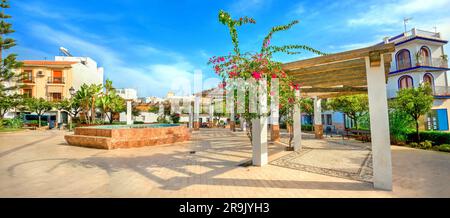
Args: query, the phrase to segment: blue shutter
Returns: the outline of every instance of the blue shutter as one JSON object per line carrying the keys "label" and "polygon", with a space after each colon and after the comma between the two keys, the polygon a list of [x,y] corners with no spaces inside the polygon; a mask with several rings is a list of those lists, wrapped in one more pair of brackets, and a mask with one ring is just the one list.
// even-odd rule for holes
{"label": "blue shutter", "polygon": [[447,109],[438,109],[436,110],[437,114],[438,126],[438,130],[444,131],[445,130],[449,130],[448,119],[447,113]]}

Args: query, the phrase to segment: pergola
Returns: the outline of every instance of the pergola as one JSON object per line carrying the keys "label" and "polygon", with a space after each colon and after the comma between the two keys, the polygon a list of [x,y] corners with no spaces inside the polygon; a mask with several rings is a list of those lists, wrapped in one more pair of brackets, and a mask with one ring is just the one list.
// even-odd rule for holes
{"label": "pergola", "polygon": [[[297,97],[314,97],[314,121],[316,132],[316,137],[322,138],[321,107],[321,99],[361,93],[368,93],[369,102],[370,130],[372,145],[373,169],[373,183],[375,188],[392,190],[392,172],[389,125],[386,86],[387,76],[391,62],[391,53],[395,51],[395,45],[391,44],[385,44],[308,59],[283,64],[284,71],[291,76],[300,84],[301,89],[295,92]],[[253,165],[262,166],[268,163],[267,134],[267,117],[252,120]],[[301,149],[301,112],[299,106],[295,106],[293,130],[294,134],[293,145],[295,151]],[[198,119],[199,96],[197,96],[194,106],[194,124]],[[272,125],[272,136],[278,136],[280,131],[276,120]]]}
{"label": "pergola", "polygon": [[[320,103],[320,99],[363,93],[368,93],[371,136],[372,145],[373,169],[373,183],[376,188],[392,190],[392,175],[390,141],[388,112],[386,86],[387,76],[389,72],[392,57],[391,53],[395,51],[395,45],[391,43],[373,46],[314,58],[287,63],[283,65],[284,70],[300,84],[301,88],[298,94],[304,97],[314,97],[314,123],[317,131],[316,134],[317,139],[322,137],[322,127]],[[294,126],[294,132],[301,132],[300,118],[300,111],[298,108]],[[301,134],[295,134],[294,143],[294,148],[298,150],[301,146]]]}

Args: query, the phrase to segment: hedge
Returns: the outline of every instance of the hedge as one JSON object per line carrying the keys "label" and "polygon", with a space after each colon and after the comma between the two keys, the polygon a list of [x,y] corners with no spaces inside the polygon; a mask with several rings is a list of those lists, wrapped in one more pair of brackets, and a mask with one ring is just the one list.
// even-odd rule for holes
{"label": "hedge", "polygon": [[[421,131],[419,132],[420,136],[420,140],[423,141],[428,140],[432,142],[433,146],[444,144],[448,144],[450,141],[450,132],[429,131],[428,131]],[[411,142],[415,141],[416,137],[416,133],[414,132],[410,132],[412,133],[408,133],[407,137],[409,142]]]}

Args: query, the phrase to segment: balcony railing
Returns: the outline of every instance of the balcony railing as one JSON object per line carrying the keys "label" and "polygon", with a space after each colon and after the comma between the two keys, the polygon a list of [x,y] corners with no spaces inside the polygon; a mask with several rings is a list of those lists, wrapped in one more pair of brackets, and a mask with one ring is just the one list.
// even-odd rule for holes
{"label": "balcony railing", "polygon": [[[433,89],[433,95],[436,97],[442,97],[446,96],[450,97],[450,86],[434,86]],[[397,95],[398,89],[387,89],[387,98],[395,98]]]}
{"label": "balcony railing", "polygon": [[60,99],[59,97],[55,97],[49,96],[48,98],[47,96],[47,101],[54,102],[58,102],[62,101],[63,97],[61,95]]}
{"label": "balcony railing", "polygon": [[27,78],[21,78],[19,81],[22,83],[35,83],[35,81],[34,77],[29,77]]}
{"label": "balcony railing", "polygon": [[48,82],[46,83],[53,84],[64,84],[65,82],[64,77],[48,77]]}
{"label": "balcony railing", "polygon": [[434,96],[450,96],[450,86],[435,86],[434,89]]}
{"label": "balcony railing", "polygon": [[426,66],[431,67],[444,68],[448,68],[448,61],[442,58],[433,58],[429,59],[425,58],[419,58],[419,59],[416,64],[416,66]]}

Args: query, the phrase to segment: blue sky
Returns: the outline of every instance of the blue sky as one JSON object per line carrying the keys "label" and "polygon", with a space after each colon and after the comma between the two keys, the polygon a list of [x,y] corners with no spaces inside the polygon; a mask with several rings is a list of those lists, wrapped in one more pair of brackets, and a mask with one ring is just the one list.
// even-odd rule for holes
{"label": "blue sky", "polygon": [[[448,39],[450,35],[450,0],[373,0],[313,1],[237,0],[233,1],[191,0],[170,1],[142,0],[121,1],[111,0],[67,0],[63,1],[51,0],[12,0],[12,8],[7,12],[13,16],[13,26],[16,31],[13,36],[17,39],[18,45],[11,51],[19,54],[20,60],[39,59],[50,59],[59,54],[58,48],[62,46],[69,49],[74,56],[89,56],[105,68],[105,78],[111,78],[117,88],[137,88],[139,96],[165,96],[174,81],[191,80],[194,70],[202,70],[204,77],[215,77],[214,73],[206,63],[211,56],[228,54],[232,48],[227,28],[217,21],[218,10],[223,9],[231,13],[233,17],[248,16],[255,18],[258,24],[241,27],[239,33],[242,51],[257,51],[264,37],[272,26],[288,23],[294,19],[299,19],[300,23],[287,32],[277,34],[271,42],[278,45],[289,44],[305,44],[329,53],[364,47],[380,42],[384,36],[392,36],[403,32],[403,17],[414,17],[408,25],[408,29],[415,27],[434,31],[433,26]],[[284,62],[312,57],[312,54],[306,52],[298,55],[276,55],[277,59]]]}

